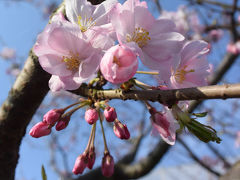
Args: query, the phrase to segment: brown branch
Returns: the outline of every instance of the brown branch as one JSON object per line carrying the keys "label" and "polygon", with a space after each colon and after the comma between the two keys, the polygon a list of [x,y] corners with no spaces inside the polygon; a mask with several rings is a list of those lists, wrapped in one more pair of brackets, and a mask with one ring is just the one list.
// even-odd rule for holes
{"label": "brown branch", "polygon": [[6,101],[3,104],[0,109],[0,147],[1,151],[0,156],[0,175],[1,179],[8,180],[13,180],[15,175],[15,171],[16,165],[18,161],[19,155],[19,147],[22,139],[25,134],[26,128],[35,112],[44,98],[48,91],[48,81],[50,77],[46,72],[42,70],[41,66],[39,65],[38,58],[30,52],[30,54],[25,64],[23,69],[18,77],[11,90]]}
{"label": "brown branch", "polygon": [[184,141],[180,138],[178,138],[178,142],[181,143],[181,144],[189,154],[192,159],[194,160],[206,170],[209,171],[209,172],[214,174],[219,177],[220,175],[219,173],[215,171],[210,167],[202,162],[191,150]]}
{"label": "brown branch", "polygon": [[240,174],[240,161],[237,161],[231,168],[227,173],[222,176],[221,176],[219,180],[239,180]]}
{"label": "brown branch", "polygon": [[78,90],[72,91],[74,93],[82,96],[89,97],[101,100],[110,99],[116,99],[129,100],[127,99],[136,100],[143,100],[158,101],[165,104],[170,104],[168,103],[184,100],[192,100],[215,99],[238,98],[240,98],[240,84],[225,84],[227,85],[222,85],[208,86],[192,88],[177,89],[169,90],[131,90],[127,92],[121,89],[109,90],[102,90],[90,89],[85,85],[81,86]]}

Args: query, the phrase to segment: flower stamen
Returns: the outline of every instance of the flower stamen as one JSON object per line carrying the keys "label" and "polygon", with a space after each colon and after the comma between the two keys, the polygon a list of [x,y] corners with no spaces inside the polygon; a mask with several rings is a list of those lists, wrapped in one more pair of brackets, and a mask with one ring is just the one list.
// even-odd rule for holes
{"label": "flower stamen", "polygon": [[80,63],[79,56],[77,53],[76,55],[72,55],[69,57],[67,57],[63,56],[62,61],[63,62],[67,63],[66,64],[66,67],[68,70],[75,71],[79,68]]}
{"label": "flower stamen", "polygon": [[195,70],[193,69],[191,69],[187,71],[185,70],[187,66],[185,66],[181,69],[177,69],[177,70],[174,76],[175,76],[176,81],[181,84],[182,82],[183,84],[183,82],[186,78],[186,74],[191,72],[195,72]]}
{"label": "flower stamen", "polygon": [[88,18],[86,16],[86,14],[84,18],[81,17],[83,16],[78,16],[78,24],[82,32],[86,32],[87,30],[96,24],[93,20],[93,18],[92,17]]}
{"label": "flower stamen", "polygon": [[132,36],[128,34],[126,36],[126,41],[129,42],[136,42],[140,48],[143,48],[146,44],[147,46],[148,41],[152,38],[149,37],[149,33],[146,29],[138,27],[139,28],[135,28],[135,30]]}

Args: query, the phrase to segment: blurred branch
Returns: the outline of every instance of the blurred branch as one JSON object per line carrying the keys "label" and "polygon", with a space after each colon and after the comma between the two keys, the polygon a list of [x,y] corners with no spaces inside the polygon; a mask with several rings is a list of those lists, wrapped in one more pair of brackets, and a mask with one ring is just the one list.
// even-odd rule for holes
{"label": "blurred branch", "polygon": [[[187,0],[190,1],[192,3],[201,4],[199,5],[206,3],[204,4],[209,4],[220,7],[224,9],[231,10],[233,6],[229,4],[226,4],[221,2],[210,0],[198,0],[192,1],[194,0]],[[239,11],[240,9],[239,7],[235,7],[237,8],[235,9]]]}
{"label": "blurred branch", "polygon": [[210,167],[202,162],[192,151],[187,145],[181,138],[178,138],[178,142],[185,148],[185,151],[186,149],[192,159],[194,160],[205,169],[211,173],[212,173],[219,177],[220,175],[219,173],[215,171]]}
{"label": "blurred branch", "polygon": [[232,167],[231,166],[231,164],[221,155],[217,149],[215,149],[215,147],[210,143],[208,143],[206,144],[211,151],[214,152],[214,153],[221,161],[222,159],[222,163],[223,162],[225,167],[228,168]]}
{"label": "blurred branch", "polygon": [[123,163],[117,163],[115,166],[115,170],[113,176],[110,178],[103,177],[101,172],[101,168],[99,168],[95,169],[88,173],[75,179],[76,180],[82,180],[86,179],[91,180],[97,180],[95,179],[101,180],[105,179],[112,180],[134,179],[144,176],[152,170],[163,156],[167,150],[168,150],[169,146],[165,146],[166,142],[160,141],[146,157],[135,163],[131,165],[121,164]]}
{"label": "blurred branch", "polygon": [[237,161],[230,169],[227,173],[221,176],[219,180],[238,180],[240,176],[240,161]]}
{"label": "blurred branch", "polygon": [[51,138],[52,137],[50,145],[51,154],[51,158],[50,161],[51,165],[56,173],[60,175],[61,176],[63,176],[63,171],[61,171],[58,167],[56,160],[55,154],[57,150],[59,151],[61,156],[63,160],[64,172],[67,172],[64,175],[64,177],[71,177],[71,176],[69,169],[67,158],[68,157],[67,154],[59,142],[57,137],[52,133],[51,136],[52,134]]}
{"label": "blurred branch", "polygon": [[162,10],[161,4],[160,4],[159,0],[154,0],[159,13],[161,14]]}

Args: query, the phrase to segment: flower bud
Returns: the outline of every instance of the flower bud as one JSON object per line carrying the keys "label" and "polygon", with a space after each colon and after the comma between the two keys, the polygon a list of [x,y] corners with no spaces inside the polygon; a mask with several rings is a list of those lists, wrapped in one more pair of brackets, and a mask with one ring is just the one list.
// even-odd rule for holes
{"label": "flower bud", "polygon": [[85,120],[90,124],[94,124],[98,119],[98,113],[96,109],[91,108],[89,109],[85,112]]}
{"label": "flower bud", "polygon": [[43,122],[44,122],[49,125],[54,126],[55,124],[59,119],[64,112],[64,110],[62,109],[53,109],[49,111],[43,116]]}
{"label": "flower bud", "polygon": [[138,62],[136,54],[130,49],[129,48],[118,45],[116,45],[107,50],[102,59],[100,65],[100,69],[105,79],[110,82],[116,84],[125,82],[132,78],[135,74],[137,70],[138,66]]}
{"label": "flower bud", "polygon": [[73,168],[72,172],[77,175],[78,174],[82,174],[88,163],[88,156],[87,158],[86,153],[81,154],[83,155],[78,156],[75,162],[74,168]]}
{"label": "flower bud", "polygon": [[106,153],[102,159],[102,174],[106,177],[111,177],[113,175],[114,171],[114,160],[112,156],[108,153]]}
{"label": "flower bud", "polygon": [[51,133],[51,128],[49,128],[49,125],[44,122],[40,122],[38,123],[33,127],[31,129],[29,133],[31,136],[37,138],[48,135]]}
{"label": "flower bud", "polygon": [[88,162],[87,167],[90,169],[92,169],[93,165],[94,165],[96,156],[95,152],[95,148],[93,147],[91,148],[90,149],[90,150],[88,154]]}
{"label": "flower bud", "polygon": [[111,122],[112,122],[117,118],[117,114],[115,110],[115,108],[111,107],[106,107],[104,111],[104,115],[106,119],[106,121]]}
{"label": "flower bud", "polygon": [[119,120],[116,120],[114,124],[113,128],[115,135],[121,139],[128,139],[130,138],[130,134],[126,125],[121,123]]}
{"label": "flower bud", "polygon": [[67,127],[70,120],[70,116],[66,116],[66,117],[60,119],[57,123],[55,127],[56,130],[59,131],[65,129]]}

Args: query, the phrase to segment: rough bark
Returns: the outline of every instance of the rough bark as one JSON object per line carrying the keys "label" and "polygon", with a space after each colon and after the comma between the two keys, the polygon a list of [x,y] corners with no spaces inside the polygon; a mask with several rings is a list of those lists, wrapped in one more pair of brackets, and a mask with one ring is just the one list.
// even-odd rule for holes
{"label": "rough bark", "polygon": [[48,91],[48,81],[50,77],[41,67],[38,62],[38,58],[30,52],[30,54],[25,64],[23,69],[20,74],[17,78],[13,86],[10,91],[7,99],[2,105],[0,109],[0,151],[1,149],[0,158],[0,175],[1,179],[8,180],[14,180],[15,170],[19,156],[19,148],[22,139],[26,132],[26,128],[35,112],[44,98]]}

